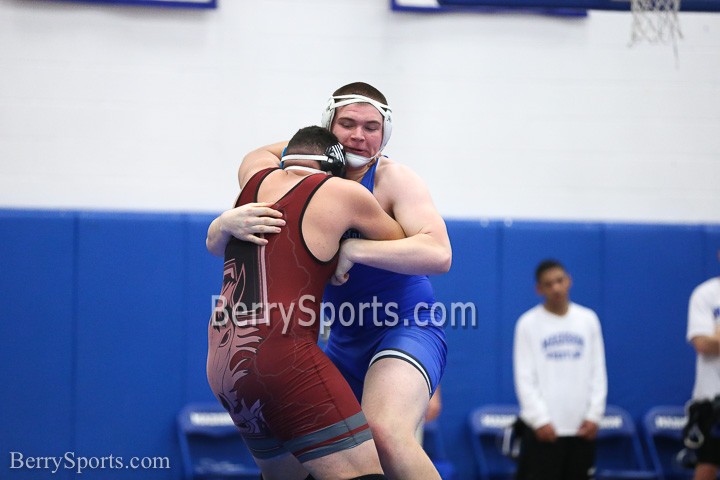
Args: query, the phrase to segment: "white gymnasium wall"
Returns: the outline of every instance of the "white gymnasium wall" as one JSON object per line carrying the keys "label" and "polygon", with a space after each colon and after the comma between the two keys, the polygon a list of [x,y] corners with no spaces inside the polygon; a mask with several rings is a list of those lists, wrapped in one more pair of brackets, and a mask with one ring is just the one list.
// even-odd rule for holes
{"label": "white gymnasium wall", "polygon": [[434,15],[391,13],[385,0],[221,0],[218,11],[202,11],[117,7],[24,0],[0,0],[0,207],[192,211],[218,211],[231,204],[236,194],[235,171],[244,153],[254,147],[289,137],[297,128],[317,122],[328,95],[336,86],[360,79],[373,83],[386,93],[395,111],[394,136],[385,152],[412,167],[426,180],[442,215],[450,217],[682,222],[720,222],[720,14],[681,13],[683,35],[677,65],[671,47],[642,44],[628,49],[631,19],[628,12],[590,12],[589,18],[569,19],[517,14],[495,15],[460,14]]}

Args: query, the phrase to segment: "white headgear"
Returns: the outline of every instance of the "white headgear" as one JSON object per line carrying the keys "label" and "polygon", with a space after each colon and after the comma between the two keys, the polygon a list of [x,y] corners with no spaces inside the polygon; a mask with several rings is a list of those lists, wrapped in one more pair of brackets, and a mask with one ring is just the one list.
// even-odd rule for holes
{"label": "white headgear", "polygon": [[375,107],[380,112],[383,117],[383,135],[380,148],[376,155],[377,156],[380,154],[388,142],[392,131],[392,113],[389,106],[368,97],[357,94],[351,94],[347,95],[337,95],[330,98],[323,113],[320,125],[330,131],[336,108],[355,103],[368,103]]}

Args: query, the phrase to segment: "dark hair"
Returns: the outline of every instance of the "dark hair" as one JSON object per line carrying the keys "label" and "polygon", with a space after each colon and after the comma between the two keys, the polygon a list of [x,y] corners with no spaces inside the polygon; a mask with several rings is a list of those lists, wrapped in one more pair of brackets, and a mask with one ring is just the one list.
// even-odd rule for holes
{"label": "dark hair", "polygon": [[386,105],[388,105],[386,97],[376,88],[364,82],[354,82],[338,88],[333,94],[333,96],[342,95],[349,95],[353,94],[360,95],[370,98]]}
{"label": "dark hair", "polygon": [[558,261],[554,259],[545,259],[537,266],[535,272],[535,276],[536,282],[540,283],[540,279],[545,272],[551,269],[555,268],[559,268],[566,272],[565,267]]}
{"label": "dark hair", "polygon": [[298,130],[288,143],[286,153],[287,155],[294,154],[323,155],[329,147],[338,143],[337,137],[327,129],[317,126],[310,126]]}

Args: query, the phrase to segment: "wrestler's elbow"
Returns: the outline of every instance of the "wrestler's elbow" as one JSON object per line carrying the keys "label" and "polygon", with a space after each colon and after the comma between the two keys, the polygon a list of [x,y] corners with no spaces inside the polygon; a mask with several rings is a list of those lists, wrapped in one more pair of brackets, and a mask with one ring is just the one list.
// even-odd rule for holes
{"label": "wrestler's elbow", "polygon": [[426,231],[408,238],[408,246],[412,245],[410,252],[415,260],[412,269],[414,274],[429,275],[439,275],[449,272],[452,261],[452,250],[448,240],[439,239]]}
{"label": "wrestler's elbow", "polygon": [[426,274],[436,275],[445,274],[450,270],[452,262],[452,249],[449,241],[444,241],[429,234],[424,236],[428,249],[425,257],[428,264]]}
{"label": "wrestler's elbow", "polygon": [[450,248],[439,248],[436,254],[433,269],[433,274],[445,274],[450,270],[452,262],[452,252]]}
{"label": "wrestler's elbow", "polygon": [[223,256],[223,252],[220,252],[216,245],[216,242],[214,242],[209,238],[211,237],[207,237],[206,240],[206,247],[209,253],[215,256]]}
{"label": "wrestler's elbow", "polygon": [[449,249],[444,256],[443,260],[441,264],[441,273],[445,273],[449,272],[450,269],[452,264],[452,253]]}
{"label": "wrestler's elbow", "polygon": [[223,242],[222,238],[218,238],[218,234],[212,231],[212,227],[208,232],[206,239],[206,248],[212,255],[220,257],[224,256],[225,246],[227,242]]}

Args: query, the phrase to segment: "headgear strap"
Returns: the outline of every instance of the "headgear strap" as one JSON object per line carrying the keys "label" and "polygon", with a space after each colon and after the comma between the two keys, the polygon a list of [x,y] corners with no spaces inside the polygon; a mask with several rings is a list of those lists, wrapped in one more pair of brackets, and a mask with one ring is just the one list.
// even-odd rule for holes
{"label": "headgear strap", "polygon": [[346,161],[342,145],[337,143],[326,148],[325,155],[297,154],[282,155],[280,168],[284,168],[284,162],[292,160],[310,160],[319,162],[321,171],[328,172],[335,176],[341,177],[345,177]]}

